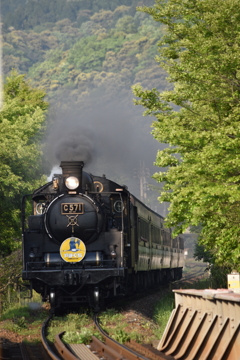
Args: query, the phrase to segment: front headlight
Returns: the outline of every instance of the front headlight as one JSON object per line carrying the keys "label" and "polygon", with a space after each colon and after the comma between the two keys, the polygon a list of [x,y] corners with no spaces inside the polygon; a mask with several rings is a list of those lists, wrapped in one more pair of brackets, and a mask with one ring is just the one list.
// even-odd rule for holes
{"label": "front headlight", "polygon": [[69,190],[73,190],[77,189],[78,185],[79,187],[79,182],[78,178],[74,177],[75,176],[71,176],[69,177],[65,180],[65,184],[66,186]]}

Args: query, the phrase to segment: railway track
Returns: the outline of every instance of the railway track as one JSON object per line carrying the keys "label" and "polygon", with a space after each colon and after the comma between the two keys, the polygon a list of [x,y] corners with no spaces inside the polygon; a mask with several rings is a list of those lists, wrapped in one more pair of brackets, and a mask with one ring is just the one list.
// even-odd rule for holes
{"label": "railway track", "polygon": [[203,268],[205,269],[206,268],[204,266],[202,269],[199,269],[193,273],[188,274],[184,274],[182,278],[179,280],[173,282],[172,285],[182,285],[184,282],[186,285],[186,281],[188,283],[193,283],[200,279],[201,278],[202,278],[207,275],[206,274],[205,270],[204,271]]}
{"label": "railway track", "polygon": [[104,339],[104,343],[92,335],[92,340],[89,345],[79,344],[67,344],[63,343],[62,338],[65,332],[62,332],[56,336],[54,346],[49,344],[46,336],[49,323],[52,317],[52,313],[43,324],[41,331],[41,343],[34,345],[30,345],[23,343],[9,348],[4,352],[0,350],[0,360],[61,360],[100,360],[98,359],[107,360],[165,360],[167,357],[161,357],[155,349],[148,346],[141,345],[134,342],[131,342],[126,345],[121,344],[110,338],[106,332],[100,326],[97,315],[94,316],[94,322],[99,331],[102,335]]}
{"label": "railway track", "polygon": [[[104,339],[104,342],[101,341],[94,336],[92,336],[92,340],[89,345],[79,344],[64,344],[62,341],[63,332],[59,334],[55,337],[55,341],[54,345],[58,352],[57,357],[51,348],[49,354],[52,360],[58,360],[61,358],[65,360],[100,360],[98,359],[107,360],[165,360],[169,358],[162,354],[158,351],[149,345],[141,345],[135,342],[131,342],[126,345],[121,344],[108,336],[108,335],[101,327],[98,321],[97,313],[94,317],[94,322],[99,331],[102,335]],[[49,351],[49,348],[46,350]]]}
{"label": "railway track", "polygon": [[169,358],[155,349],[150,344],[142,345],[132,341],[124,345],[111,338],[102,328],[98,320],[98,314],[94,314],[94,323],[104,339],[103,342],[94,336],[92,336],[92,340],[89,345],[79,344],[64,344],[62,341],[63,332],[57,335],[55,338],[54,348],[58,351],[53,350],[47,343],[45,333],[46,335],[46,330],[50,317],[45,323],[45,327],[43,327],[42,336],[42,342],[45,344],[44,347],[52,360],[57,360],[61,359],[68,360],[99,360],[97,359],[106,360],[165,360]]}
{"label": "railway track", "polygon": [[103,360],[126,360],[130,359],[133,360],[137,359],[141,360],[148,359],[160,359],[162,358],[151,357],[145,354],[150,351],[145,348],[140,349],[140,345],[132,343],[128,344],[130,346],[125,346],[120,344],[114,340],[111,339],[106,332],[102,329],[95,315],[95,324],[104,338],[104,342],[99,341],[96,337],[92,337],[92,342],[87,346],[83,344],[74,344],[76,345],[69,344],[65,345],[62,341],[64,331],[56,336],[54,346],[50,345],[47,340],[47,330],[53,315],[52,312],[49,317],[44,322],[41,329],[41,343],[33,346],[25,343],[17,344],[1,351],[1,340],[0,343],[0,360],[47,360],[51,359],[54,360],[80,360],[97,360],[100,358]]}
{"label": "railway track", "polygon": [[113,339],[109,337],[107,333],[102,329],[98,321],[97,315],[95,315],[94,320],[96,326],[103,336],[105,340],[103,349],[101,349],[102,343],[98,339],[94,338],[91,347],[96,350],[96,349],[100,350],[100,357],[105,359],[106,350],[108,353],[106,359],[109,360],[135,360],[139,359],[146,360],[164,360],[169,359],[163,354],[162,354],[151,346],[150,344],[144,345],[139,344],[134,341],[129,342],[124,345],[119,343]]}
{"label": "railway track", "polygon": [[[91,344],[87,345],[81,344],[64,344],[62,341],[63,332],[56,336],[54,346],[50,346],[46,338],[47,328],[52,317],[51,314],[43,324],[41,332],[41,344],[34,345],[30,345],[23,343],[10,348],[5,351],[1,351],[1,342],[0,345],[0,360],[8,360],[12,359],[17,360],[64,360],[97,360],[100,358],[103,360],[134,360],[139,359],[143,360],[147,359],[152,360],[160,360],[171,359],[151,346],[150,344],[142,345],[132,341],[123,345],[112,339],[108,335],[100,326],[97,315],[95,315],[94,321],[96,326],[101,333],[104,339],[104,343],[93,336]],[[184,276],[181,280],[174,282],[174,286],[179,284],[181,287],[181,282],[193,280],[204,274],[201,269],[194,274]]]}
{"label": "railway track", "polygon": [[31,344],[21,343],[14,346],[10,347],[7,349],[1,349],[0,347],[0,360],[13,360],[11,359],[18,360],[49,360],[51,359],[45,351],[42,344],[30,345]]}

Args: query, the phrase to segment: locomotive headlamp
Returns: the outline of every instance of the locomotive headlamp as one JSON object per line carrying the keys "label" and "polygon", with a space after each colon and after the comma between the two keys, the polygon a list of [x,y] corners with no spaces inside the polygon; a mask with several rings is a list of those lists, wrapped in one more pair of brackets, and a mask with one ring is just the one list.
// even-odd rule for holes
{"label": "locomotive headlamp", "polygon": [[115,250],[112,250],[110,254],[112,258],[112,259],[116,259],[116,255],[117,255]]}
{"label": "locomotive headlamp", "polygon": [[29,257],[32,261],[35,257],[35,255],[32,250],[29,255]]}
{"label": "locomotive headlamp", "polygon": [[74,177],[75,176],[71,176],[67,178],[66,177],[65,183],[66,187],[70,190],[74,190],[77,189],[78,185],[79,187],[79,182],[78,178]]}

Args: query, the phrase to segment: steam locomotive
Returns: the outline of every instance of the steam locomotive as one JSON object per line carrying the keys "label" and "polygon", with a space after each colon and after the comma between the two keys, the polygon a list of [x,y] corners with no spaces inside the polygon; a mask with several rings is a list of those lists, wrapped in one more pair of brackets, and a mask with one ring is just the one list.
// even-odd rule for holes
{"label": "steam locomotive", "polygon": [[111,296],[118,296],[145,289],[156,284],[161,284],[180,279],[182,275],[183,259],[183,238],[179,236],[173,239],[171,235],[171,230],[164,228],[164,218],[150,209],[129,192],[126,186],[121,186],[103,176],[94,176],[83,171],[84,162],[80,161],[61,161],[62,174],[54,175],[52,180],[35,191],[30,195],[24,195],[22,204],[23,264],[22,278],[29,281],[31,289],[42,295],[43,301],[49,300],[52,308],[87,303],[96,310],[103,306],[104,299]]}

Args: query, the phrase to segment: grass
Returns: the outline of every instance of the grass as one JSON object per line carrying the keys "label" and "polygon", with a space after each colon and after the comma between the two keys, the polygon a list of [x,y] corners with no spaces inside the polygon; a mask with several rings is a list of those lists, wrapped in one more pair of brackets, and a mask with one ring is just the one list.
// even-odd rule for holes
{"label": "grass", "polygon": [[106,326],[106,324],[111,325],[112,323],[112,325],[117,322],[121,322],[123,319],[123,315],[116,310],[114,309],[108,309],[104,312],[102,312],[99,318],[99,321],[102,327]]}
{"label": "grass", "polygon": [[[175,302],[174,293],[172,292],[167,294],[166,294],[156,306],[154,312],[154,319],[158,326],[155,332],[156,338],[160,339],[162,336],[169,319],[172,312],[175,307]],[[207,278],[208,274],[205,272],[206,276],[196,281],[190,282],[192,281],[187,281],[181,285],[181,289],[207,289],[211,287],[211,278]],[[206,263],[198,262],[193,259],[188,259],[185,261],[184,274],[193,275],[198,271],[202,269],[203,275],[205,269],[208,265]]]}
{"label": "grass", "polygon": [[97,337],[101,337],[95,328],[93,323],[92,318],[93,317],[91,313],[86,313],[83,308],[79,313],[70,313],[62,317],[55,317],[51,320],[50,325],[48,329],[48,335],[47,337],[50,342],[54,342],[55,335],[59,334],[64,329],[65,332],[62,338],[63,341],[67,343],[81,343],[88,344],[91,340],[91,336],[94,335]]}
{"label": "grass", "polygon": [[24,317],[25,318],[29,318],[30,316],[30,311],[29,307],[25,306],[23,307],[16,305],[15,305],[4,311],[4,312],[1,316],[1,320],[12,319],[16,318],[20,318]]}
{"label": "grass", "polygon": [[63,342],[71,344],[88,344],[91,342],[92,336],[93,335],[98,336],[98,334],[96,333],[94,333],[94,329],[90,327],[91,328],[84,328],[80,330],[82,331],[66,331],[63,337],[62,338]]}
{"label": "grass", "polygon": [[[99,322],[101,326],[109,335],[111,337],[115,340],[121,343],[125,343],[131,340],[138,342],[145,342],[149,340],[153,335],[153,331],[154,325],[152,322],[145,320],[139,320],[139,331],[133,331],[122,313],[114,309],[109,309],[102,313],[99,317]],[[146,336],[146,332],[149,332],[148,336]]]}
{"label": "grass", "polygon": [[[59,333],[63,328],[65,331],[62,340],[67,343],[79,343],[90,344],[92,335],[93,335],[102,340],[104,340],[102,336],[98,331],[95,326],[92,319],[93,318],[92,314],[86,314],[85,312],[80,314],[69,314],[63,317],[56,317],[51,321],[49,329],[48,338],[49,341],[53,342],[55,335]],[[138,334],[135,330],[135,332],[127,330],[128,325],[126,321],[124,321],[124,315],[118,311],[114,309],[109,309],[101,313],[98,320],[101,326],[112,338],[121,343],[129,342],[132,339],[139,342],[144,341],[140,334]],[[151,326],[144,323],[143,325],[150,330]]]}
{"label": "grass", "polygon": [[[63,316],[55,316],[50,322],[47,337],[49,341],[53,343],[56,335],[60,333],[64,330],[63,341],[67,343],[80,343],[89,344],[93,335],[103,341],[103,338],[96,328],[93,321],[93,314],[88,310],[84,308],[79,311],[79,313],[70,313]],[[15,333],[20,333],[29,342],[36,342],[39,337],[42,322],[47,318],[48,314],[47,310],[39,309],[39,311],[33,310],[28,306],[14,306],[5,311],[1,318],[5,330],[9,330]],[[115,309],[110,309],[101,313],[99,320],[100,324],[109,335],[117,341],[124,343],[132,339],[138,342],[143,342],[146,338],[146,332],[149,332],[151,337],[153,335],[152,331],[153,325],[149,322],[145,320],[141,320],[141,332],[145,332],[145,336],[138,332],[124,319],[124,315]]]}
{"label": "grass", "polygon": [[[38,309],[27,306],[14,305],[5,310],[1,316],[0,319],[3,323],[3,328],[5,330],[11,331],[29,339],[35,339],[32,341],[36,342],[36,338],[39,338],[40,331],[41,325],[43,321],[47,315],[47,311],[43,309],[39,303]],[[2,324],[0,324],[0,329],[2,326]]]}
{"label": "grass", "polygon": [[[66,315],[62,317],[55,317],[51,320],[50,325],[48,329],[48,335],[47,337],[50,342],[53,342],[56,335],[63,330],[64,328],[65,332],[62,338],[64,342],[69,343],[80,343],[89,344],[91,340],[92,335],[102,339],[102,335],[98,331],[95,326],[93,322],[93,313],[86,313],[86,309],[81,313],[71,313]],[[132,336],[137,340],[138,334],[131,335],[125,331],[127,324],[123,320],[123,315],[114,309],[110,309],[101,313],[99,318],[99,322],[106,332],[112,337],[116,340],[120,342],[124,342],[129,341]]]}
{"label": "grass", "polygon": [[124,320],[124,316],[116,310],[114,309],[110,309],[100,314],[99,318],[99,322],[101,326],[109,335],[111,337],[115,340],[121,343],[125,342],[130,341],[131,338],[130,333],[125,331],[126,327],[127,327],[127,323],[122,320]]}
{"label": "grass", "polygon": [[157,324],[158,325],[156,330],[155,331],[155,335],[157,339],[160,339],[162,336],[168,321],[170,317],[171,313],[175,306],[174,293],[172,292],[167,294],[157,303],[157,304],[154,310],[154,319]]}

